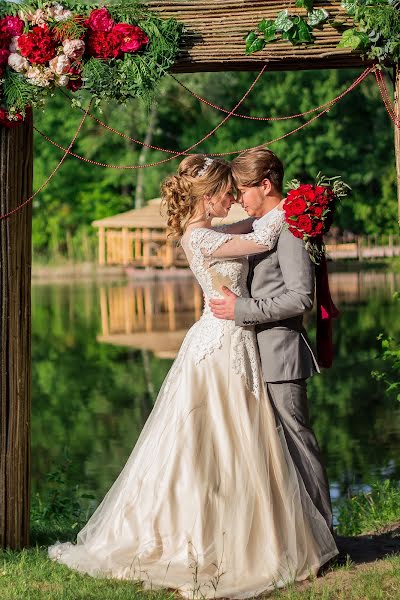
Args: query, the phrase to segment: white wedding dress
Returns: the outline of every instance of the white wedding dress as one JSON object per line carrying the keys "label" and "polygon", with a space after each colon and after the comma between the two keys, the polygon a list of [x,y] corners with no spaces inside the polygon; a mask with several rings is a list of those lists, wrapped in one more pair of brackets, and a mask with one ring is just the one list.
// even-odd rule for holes
{"label": "white wedding dress", "polygon": [[205,296],[205,312],[187,334],[136,445],[124,468],[99,507],[78,535],[77,544],[58,543],[48,549],[50,557],[75,569],[92,575],[141,581],[146,588],[171,587],[187,598],[248,598],[315,574],[321,565],[338,553],[325,521],[313,505],[298,476],[264,389],[254,329],[235,326],[233,321],[217,320],[208,307],[209,298],[221,297],[221,286],[225,285],[239,296],[249,296],[246,284],[248,261],[242,256],[268,250],[274,246],[283,225],[283,213],[275,208],[262,231],[240,236],[202,228],[193,228],[183,236],[182,245]]}

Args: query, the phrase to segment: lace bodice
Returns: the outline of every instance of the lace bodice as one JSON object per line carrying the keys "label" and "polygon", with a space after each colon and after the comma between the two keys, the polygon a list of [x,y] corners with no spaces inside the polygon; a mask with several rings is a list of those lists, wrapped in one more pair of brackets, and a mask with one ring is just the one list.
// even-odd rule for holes
{"label": "lace bodice", "polygon": [[249,293],[246,285],[248,270],[247,256],[268,251],[274,247],[284,224],[284,212],[276,208],[268,213],[268,218],[264,220],[263,227],[247,234],[237,235],[206,228],[192,228],[184,234],[181,243],[189,262],[190,267],[202,288],[205,298],[205,312],[210,312],[207,301],[212,298],[218,298],[223,297],[221,287],[226,286],[239,297],[248,297]]}

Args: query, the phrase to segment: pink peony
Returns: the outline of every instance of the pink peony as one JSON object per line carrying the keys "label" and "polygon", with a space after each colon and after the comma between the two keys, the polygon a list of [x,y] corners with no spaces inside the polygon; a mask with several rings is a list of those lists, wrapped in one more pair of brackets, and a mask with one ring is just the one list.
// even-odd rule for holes
{"label": "pink peony", "polygon": [[18,72],[22,72],[26,71],[29,67],[30,66],[28,60],[19,54],[17,53],[11,53],[8,58],[8,65],[14,70]]}
{"label": "pink peony", "polygon": [[37,9],[33,14],[29,15],[28,20],[30,20],[32,24],[32,25],[36,25],[41,26],[45,25],[47,21],[47,16],[44,10],[40,9]]}
{"label": "pink peony", "polygon": [[114,22],[108,10],[104,7],[102,8],[93,10],[90,14],[85,24],[88,28],[95,32],[110,32],[114,25]]}
{"label": "pink peony", "polygon": [[56,3],[46,9],[47,16],[52,19],[56,21],[63,21],[71,18],[73,15],[72,11],[64,8],[61,4]]}
{"label": "pink peony", "polygon": [[26,73],[26,76],[30,83],[39,87],[48,87],[54,78],[54,73],[49,69],[44,67],[38,66],[32,66],[34,67],[29,67]]}
{"label": "pink peony", "polygon": [[81,58],[84,52],[85,48],[85,44],[83,40],[78,39],[70,40],[68,39],[63,42],[63,50],[65,55],[69,58],[73,60],[77,60]]}
{"label": "pink peony", "polygon": [[121,39],[121,46],[120,48],[122,52],[135,52],[147,44],[149,40],[145,33],[140,27],[132,25],[125,23],[121,23],[114,26],[113,32],[119,35]]}
{"label": "pink peony", "polygon": [[17,52],[18,48],[18,42],[19,36],[15,36],[11,38],[11,41],[9,47],[9,51],[12,53]]}
{"label": "pink peony", "polygon": [[49,61],[49,66],[52,72],[57,75],[62,75],[68,73],[71,65],[69,58],[62,54],[55,57]]}
{"label": "pink peony", "polygon": [[67,86],[69,82],[69,78],[68,75],[62,75],[56,80],[56,84],[62,87],[63,87]]}
{"label": "pink peony", "polygon": [[18,17],[12,16],[7,16],[0,20],[0,29],[6,33],[11,36],[17,36],[23,33],[24,27],[24,21]]}

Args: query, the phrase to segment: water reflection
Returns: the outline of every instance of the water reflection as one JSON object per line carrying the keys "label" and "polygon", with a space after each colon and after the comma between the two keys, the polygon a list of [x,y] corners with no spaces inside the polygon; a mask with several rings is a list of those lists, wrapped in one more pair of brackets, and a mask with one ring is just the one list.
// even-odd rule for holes
{"label": "water reflection", "polygon": [[[99,498],[105,493],[123,465],[138,437],[156,396],[186,331],[201,313],[203,298],[197,283],[187,280],[140,284],[124,281],[97,285],[93,282],[43,285],[35,284],[33,290],[33,423],[32,438],[33,460],[33,492],[44,490],[44,475],[61,463],[67,447],[72,467],[68,474],[66,486],[79,485]],[[366,485],[375,477],[400,478],[398,451],[400,439],[400,413],[397,405],[386,397],[380,384],[371,379],[370,372],[379,365],[375,358],[377,349],[376,336],[383,330],[400,337],[400,324],[396,307],[391,300],[392,293],[400,287],[400,275],[380,272],[331,274],[332,293],[341,310],[341,318],[335,323],[334,336],[336,359],[333,367],[309,382],[310,407],[316,431],[327,463],[334,496],[342,495],[349,487]],[[315,334],[313,314],[307,318],[311,338]]]}

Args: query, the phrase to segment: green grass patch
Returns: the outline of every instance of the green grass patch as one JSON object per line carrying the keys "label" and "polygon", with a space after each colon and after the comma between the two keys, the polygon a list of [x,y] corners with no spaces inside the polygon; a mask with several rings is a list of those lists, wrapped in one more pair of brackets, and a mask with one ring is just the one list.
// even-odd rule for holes
{"label": "green grass patch", "polygon": [[356,535],[363,532],[378,531],[386,526],[386,525],[400,521],[400,488],[398,484],[388,480],[373,484],[370,492],[351,497],[343,501],[339,506],[339,514],[338,518],[339,524],[337,530],[340,535]]}

